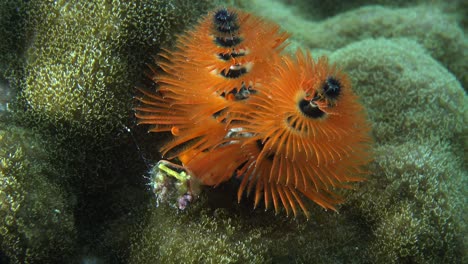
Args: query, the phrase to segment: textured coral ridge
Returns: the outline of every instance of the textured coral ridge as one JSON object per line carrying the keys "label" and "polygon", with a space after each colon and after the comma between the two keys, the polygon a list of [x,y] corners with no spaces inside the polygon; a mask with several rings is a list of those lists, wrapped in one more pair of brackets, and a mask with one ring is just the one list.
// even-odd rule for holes
{"label": "textured coral ridge", "polygon": [[293,56],[280,54],[289,35],[280,31],[278,26],[237,10],[220,8],[206,16],[195,28],[179,38],[175,52],[165,51],[158,62],[164,73],[154,71],[153,81],[159,85],[156,91],[139,90],[144,94],[139,99],[142,105],[136,108],[140,124],[152,124],[151,132],[171,132],[174,138],[160,149],[168,159],[179,158],[192,173],[206,185],[217,185],[234,176],[242,180],[237,194],[239,202],[244,192],[255,194],[255,208],[263,197],[267,209],[272,203],[277,213],[282,204],[288,215],[291,210],[296,215],[299,206],[308,218],[308,210],[301,196],[305,196],[326,209],[333,209],[342,199],[333,193],[332,188],[346,188],[348,182],[360,181],[361,167],[368,162],[369,128],[362,109],[351,89],[347,77],[324,58],[314,61],[310,55],[299,51]]}

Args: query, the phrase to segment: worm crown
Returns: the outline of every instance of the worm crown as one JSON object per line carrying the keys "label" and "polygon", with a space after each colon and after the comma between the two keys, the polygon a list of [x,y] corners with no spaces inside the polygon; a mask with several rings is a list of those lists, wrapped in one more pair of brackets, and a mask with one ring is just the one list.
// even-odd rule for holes
{"label": "worm crown", "polygon": [[369,160],[369,126],[362,108],[352,90],[348,78],[325,58],[314,60],[310,54],[298,50],[294,56],[282,54],[288,34],[280,30],[278,25],[231,8],[219,8],[206,16],[195,27],[179,37],[175,49],[161,53],[161,72],[153,71],[152,79],[159,87],[151,90],[141,89],[140,104],[136,109],[139,123],[152,125],[151,132],[170,132],[173,139],[162,146],[161,153],[169,160],[179,160],[196,179],[206,185],[216,186],[234,177],[239,179],[238,201],[242,199],[244,193],[253,194],[255,208],[263,200],[266,208],[273,206],[278,213],[283,206],[287,214],[291,212],[296,215],[299,207],[309,218],[309,214],[304,197],[327,209],[335,209],[335,205],[344,201],[332,191],[337,188],[348,188],[350,182],[361,181],[362,168]]}

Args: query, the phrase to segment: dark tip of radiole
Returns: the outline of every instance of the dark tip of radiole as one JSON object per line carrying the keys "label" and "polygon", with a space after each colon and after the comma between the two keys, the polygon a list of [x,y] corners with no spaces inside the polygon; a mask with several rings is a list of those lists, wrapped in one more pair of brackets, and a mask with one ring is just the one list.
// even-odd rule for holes
{"label": "dark tip of radiole", "polygon": [[226,70],[223,70],[220,72],[221,76],[225,77],[226,78],[233,79],[238,78],[243,75],[247,73],[247,69],[244,67],[238,67],[238,68]]}
{"label": "dark tip of radiole", "polygon": [[241,38],[236,36],[231,36],[233,37],[216,37],[215,39],[215,43],[219,46],[229,48],[229,47],[233,47],[237,45],[242,42],[242,40]]}
{"label": "dark tip of radiole", "polygon": [[303,99],[298,103],[299,108],[303,114],[310,118],[315,119],[323,117],[325,114],[313,101],[313,100],[308,101],[308,100]]}
{"label": "dark tip of radiole", "polygon": [[218,56],[218,58],[224,61],[227,61],[231,59],[232,57],[230,53],[219,53]]}
{"label": "dark tip of radiole", "polygon": [[236,31],[239,29],[239,25],[237,23],[237,16],[235,12],[231,12],[229,11],[225,8],[221,8],[215,13],[214,18],[214,24],[216,25],[216,29],[220,32],[225,33],[233,33],[231,32]]}
{"label": "dark tip of radiole", "polygon": [[342,86],[342,85],[339,80],[332,76],[331,76],[327,78],[323,86],[323,91],[326,97],[333,100],[333,99],[337,99],[341,92]]}
{"label": "dark tip of radiole", "polygon": [[218,54],[218,58],[224,61],[228,61],[232,59],[233,58],[242,57],[240,56],[245,56],[245,53],[243,52],[234,52],[234,51],[230,53],[220,53]]}
{"label": "dark tip of radiole", "polygon": [[227,8],[221,8],[215,13],[214,17],[215,19],[215,23],[219,24],[234,20],[235,18],[235,14],[228,11]]}

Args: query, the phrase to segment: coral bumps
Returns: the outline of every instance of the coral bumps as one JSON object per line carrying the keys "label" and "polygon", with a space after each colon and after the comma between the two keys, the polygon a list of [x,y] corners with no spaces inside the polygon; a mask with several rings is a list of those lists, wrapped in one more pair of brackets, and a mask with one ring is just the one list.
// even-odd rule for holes
{"label": "coral bumps", "polygon": [[63,134],[89,136],[100,138],[113,132],[123,124],[131,114],[133,88],[137,81],[141,79],[147,54],[153,52],[162,45],[169,43],[173,32],[178,30],[192,19],[192,15],[200,12],[208,4],[201,2],[196,7],[182,1],[167,2],[159,1],[131,3],[127,2],[108,3],[104,1],[79,1],[75,2],[61,1],[32,1],[27,7],[29,11],[27,31],[32,31],[31,43],[26,53],[27,61],[24,72],[24,82],[21,86],[22,107],[26,108],[25,117],[33,124],[42,128],[52,126]]}
{"label": "coral bumps", "polygon": [[44,149],[45,141],[34,135],[28,130],[1,122],[0,127],[0,248],[10,259],[14,263],[24,263],[55,262],[67,260],[75,253],[76,245],[75,246],[76,233],[72,208],[69,197],[64,189],[55,182],[60,175],[50,162]]}
{"label": "coral bumps", "polygon": [[372,256],[378,263],[399,263],[403,262],[422,263],[455,263],[460,261],[460,254],[463,250],[463,237],[459,235],[467,232],[463,222],[463,210],[468,176],[464,167],[462,134],[466,134],[466,113],[467,99],[458,81],[436,61],[432,59],[422,47],[415,42],[405,39],[386,40],[380,39],[357,42],[335,52],[332,57],[338,61],[349,71],[357,86],[357,91],[363,98],[373,124],[373,132],[378,144],[375,150],[375,160],[371,168],[372,176],[355,197],[354,205],[372,225],[374,241],[371,245]]}

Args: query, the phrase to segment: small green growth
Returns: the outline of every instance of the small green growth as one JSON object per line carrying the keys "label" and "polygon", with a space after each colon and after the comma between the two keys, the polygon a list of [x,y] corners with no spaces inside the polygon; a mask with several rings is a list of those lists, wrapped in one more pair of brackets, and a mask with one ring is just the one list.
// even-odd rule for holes
{"label": "small green growth", "polygon": [[199,195],[194,193],[195,189],[192,187],[194,183],[194,179],[184,167],[165,160],[160,160],[149,172],[150,183],[149,184],[153,193],[155,194],[157,206],[158,204],[166,203],[176,208],[185,208],[186,204],[193,202],[194,196]]}

